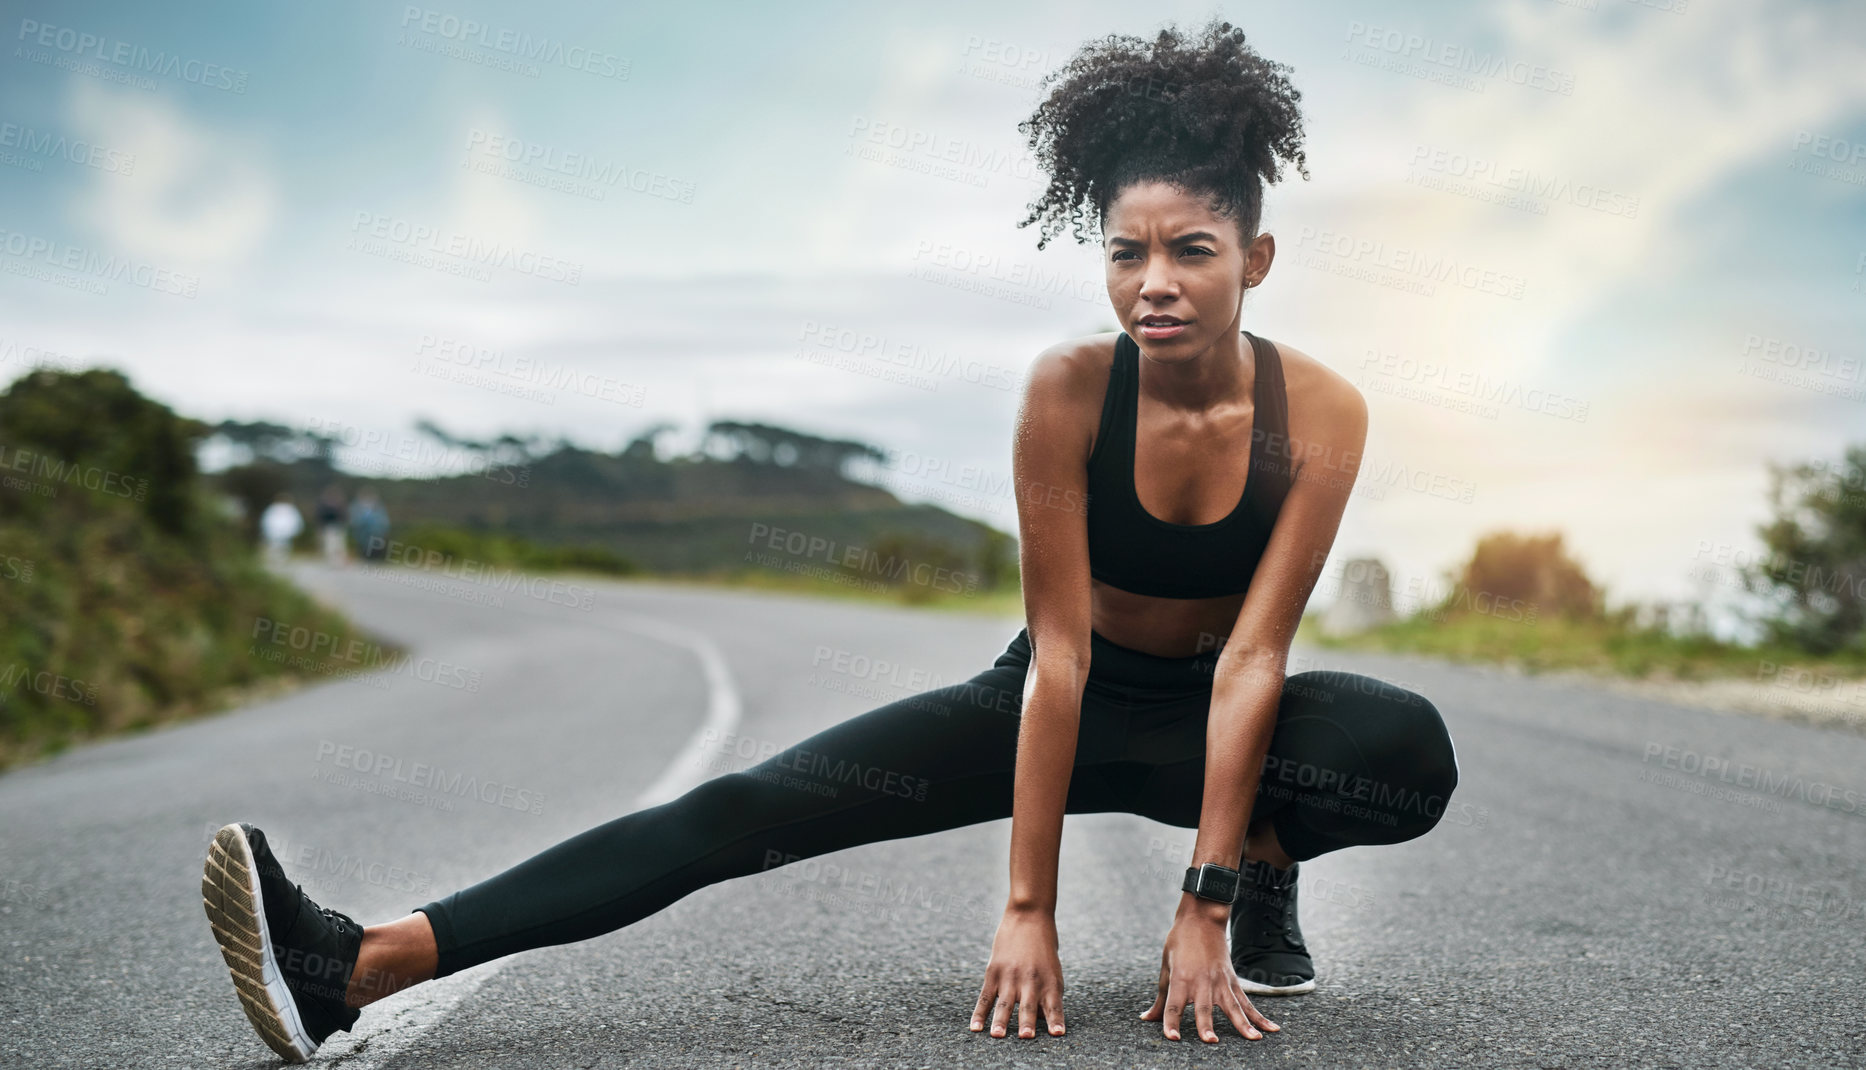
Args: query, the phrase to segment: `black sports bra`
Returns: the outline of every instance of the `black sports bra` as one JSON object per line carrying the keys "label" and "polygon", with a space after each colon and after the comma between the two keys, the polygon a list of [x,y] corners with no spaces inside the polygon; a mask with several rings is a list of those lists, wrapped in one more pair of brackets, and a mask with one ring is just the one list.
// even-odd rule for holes
{"label": "black sports bra", "polygon": [[1117,339],[1096,442],[1088,462],[1087,537],[1092,578],[1138,595],[1191,599],[1245,593],[1292,481],[1287,438],[1287,399],[1280,357],[1272,344],[1245,331],[1255,352],[1254,401],[1248,473],[1237,504],[1229,515],[1209,524],[1185,525],[1166,522],[1145,511],[1137,496],[1134,465],[1138,402],[1138,346],[1125,331]]}

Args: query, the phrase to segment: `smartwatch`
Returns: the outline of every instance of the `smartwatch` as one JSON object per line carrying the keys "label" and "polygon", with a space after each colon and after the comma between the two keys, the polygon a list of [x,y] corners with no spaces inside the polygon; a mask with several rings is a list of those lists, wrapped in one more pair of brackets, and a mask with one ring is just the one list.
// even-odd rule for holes
{"label": "smartwatch", "polygon": [[1210,863],[1187,868],[1181,889],[1202,898],[1230,904],[1236,901],[1242,883],[1239,870]]}

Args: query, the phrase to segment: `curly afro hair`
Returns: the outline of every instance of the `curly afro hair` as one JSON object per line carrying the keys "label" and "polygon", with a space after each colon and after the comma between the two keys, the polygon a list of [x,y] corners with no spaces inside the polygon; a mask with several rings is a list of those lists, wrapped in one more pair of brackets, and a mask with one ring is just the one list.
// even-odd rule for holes
{"label": "curly afro hair", "polygon": [[1211,199],[1215,212],[1237,221],[1244,239],[1254,237],[1260,220],[1263,186],[1278,181],[1287,161],[1307,180],[1298,92],[1287,79],[1288,66],[1265,60],[1246,43],[1244,31],[1214,18],[1192,41],[1173,28],[1162,29],[1151,44],[1138,37],[1112,34],[1083,46],[1067,64],[1045,76],[1042,85],[1049,94],[1019,127],[1050,181],[1019,227],[1041,222],[1039,250],[1072,222],[1077,242],[1092,243],[1114,195],[1135,181],[1154,179]]}

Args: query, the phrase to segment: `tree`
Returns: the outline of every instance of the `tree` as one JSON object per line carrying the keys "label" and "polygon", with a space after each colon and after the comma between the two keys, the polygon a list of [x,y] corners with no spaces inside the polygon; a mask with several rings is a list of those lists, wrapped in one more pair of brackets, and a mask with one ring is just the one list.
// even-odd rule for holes
{"label": "tree", "polygon": [[730,454],[729,460],[742,460],[757,464],[789,466],[821,470],[843,476],[847,461],[865,459],[880,463],[886,460],[886,453],[874,445],[852,440],[832,440],[773,425],[732,421],[715,421],[709,425],[701,453],[714,441],[723,441]]}
{"label": "tree", "polygon": [[1451,593],[1432,610],[1435,615],[1456,615],[1472,612],[1492,615],[1511,620],[1532,620],[1551,613],[1588,620],[1602,615],[1604,594],[1563,548],[1563,536],[1559,531],[1537,537],[1502,531],[1481,537],[1471,558],[1454,578]]}
{"label": "tree", "polygon": [[652,464],[658,462],[657,443],[660,437],[677,429],[673,423],[661,421],[650,425],[629,441],[621,455],[624,459],[633,463]]}
{"label": "tree", "polygon": [[211,428],[209,437],[222,439],[245,450],[253,463],[267,462],[288,465],[307,459],[315,459],[327,467],[333,464],[333,453],[339,442],[334,438],[268,421],[243,422],[232,420],[224,420]]}
{"label": "tree", "polygon": [[1866,442],[1848,447],[1839,466],[1817,461],[1781,467],[1770,462],[1770,503],[1775,517],[1756,529],[1767,550],[1766,558],[1743,566],[1741,572],[1746,589],[1765,595],[1770,605],[1757,617],[1771,640],[1791,644],[1821,656],[1866,645]]}
{"label": "tree", "polygon": [[476,458],[486,465],[526,466],[551,452],[569,447],[568,441],[560,437],[554,441],[545,436],[537,434],[522,436],[507,432],[488,440],[476,440],[453,435],[431,419],[421,418],[414,424],[417,431],[464,458]]}
{"label": "tree", "polygon": [[255,463],[231,468],[220,474],[219,484],[225,492],[240,503],[243,530],[250,541],[257,542],[259,538],[259,518],[266,508],[279,494],[288,491],[291,485],[287,469],[269,461],[260,461]]}

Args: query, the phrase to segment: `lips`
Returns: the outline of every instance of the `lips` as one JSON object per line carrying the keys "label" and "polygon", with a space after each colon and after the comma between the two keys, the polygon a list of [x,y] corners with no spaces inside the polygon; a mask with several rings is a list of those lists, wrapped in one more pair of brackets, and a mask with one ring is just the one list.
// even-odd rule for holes
{"label": "lips", "polygon": [[1187,322],[1174,316],[1163,314],[1150,314],[1137,320],[1140,336],[1151,341],[1163,341],[1182,335]]}

